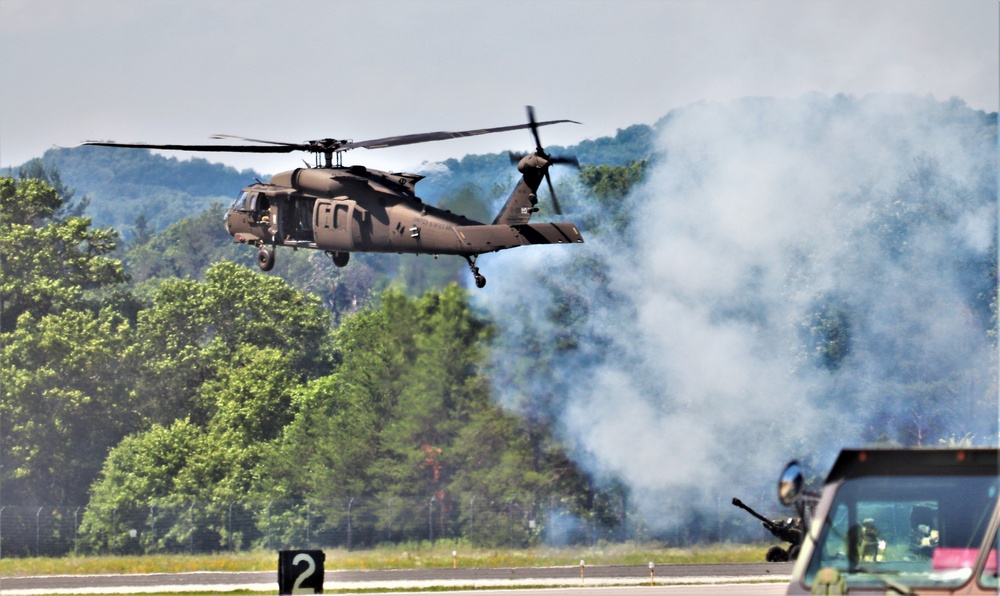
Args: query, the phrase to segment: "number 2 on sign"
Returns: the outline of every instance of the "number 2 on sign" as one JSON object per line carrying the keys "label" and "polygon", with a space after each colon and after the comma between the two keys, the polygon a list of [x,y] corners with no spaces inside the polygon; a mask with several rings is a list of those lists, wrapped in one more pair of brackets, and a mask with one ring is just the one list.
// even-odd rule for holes
{"label": "number 2 on sign", "polygon": [[309,554],[301,553],[294,557],[292,563],[294,567],[298,567],[300,562],[306,562],[307,564],[305,571],[299,574],[293,585],[292,594],[313,594],[317,593],[315,589],[310,588],[306,589],[301,589],[301,585],[305,580],[313,575],[316,569],[316,564],[313,558]]}

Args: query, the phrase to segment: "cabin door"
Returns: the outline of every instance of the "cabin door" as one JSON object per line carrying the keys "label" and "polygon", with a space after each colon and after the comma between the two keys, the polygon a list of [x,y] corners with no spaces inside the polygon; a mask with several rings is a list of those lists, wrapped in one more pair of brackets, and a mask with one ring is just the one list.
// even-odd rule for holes
{"label": "cabin door", "polygon": [[351,251],[354,247],[352,231],[351,229],[355,206],[355,202],[350,200],[336,200],[318,199],[315,204],[314,211],[314,237],[318,248],[326,250],[343,251]]}

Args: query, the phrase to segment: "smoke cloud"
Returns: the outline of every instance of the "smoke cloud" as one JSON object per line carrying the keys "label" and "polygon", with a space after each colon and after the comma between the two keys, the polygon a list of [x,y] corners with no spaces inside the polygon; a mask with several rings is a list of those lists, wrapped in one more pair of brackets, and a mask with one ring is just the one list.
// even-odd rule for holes
{"label": "smoke cloud", "polygon": [[729,104],[701,103],[671,112],[659,124],[657,153],[644,180],[620,206],[629,223],[616,229],[610,213],[588,212],[584,246],[509,250],[481,263],[492,281],[479,296],[502,332],[495,370],[496,392],[511,409],[554,422],[573,455],[595,478],[624,482],[632,502],[653,526],[669,530],[694,511],[716,515],[737,494],[762,499],[773,511],[776,476],[787,460],[802,458],[820,479],[841,448],[882,443],[933,445],[955,440],[994,445],[998,438],[997,367],[990,300],[995,296],[997,235],[997,117],[968,109],[961,101],[884,95],[861,98],[812,95],[790,100],[751,98]]}

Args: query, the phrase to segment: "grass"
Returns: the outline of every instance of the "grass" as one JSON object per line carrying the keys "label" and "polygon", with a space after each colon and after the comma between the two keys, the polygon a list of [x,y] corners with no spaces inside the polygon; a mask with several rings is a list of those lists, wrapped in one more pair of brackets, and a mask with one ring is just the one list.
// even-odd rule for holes
{"label": "grass", "polygon": [[[703,563],[763,563],[768,544],[739,545],[726,543],[685,548],[669,548],[654,544],[609,544],[592,547],[542,547],[519,550],[472,548],[464,544],[439,541],[434,543],[395,545],[360,551],[324,548],[326,570],[347,569],[400,569],[450,567],[455,564],[461,567],[515,567],[579,565],[581,558],[588,565],[645,565],[653,561],[656,565]],[[0,577],[89,574],[131,574],[203,571],[271,571],[277,569],[277,552],[265,550],[247,552],[200,555],[95,556],[70,556],[58,558],[28,558],[0,559]]]}

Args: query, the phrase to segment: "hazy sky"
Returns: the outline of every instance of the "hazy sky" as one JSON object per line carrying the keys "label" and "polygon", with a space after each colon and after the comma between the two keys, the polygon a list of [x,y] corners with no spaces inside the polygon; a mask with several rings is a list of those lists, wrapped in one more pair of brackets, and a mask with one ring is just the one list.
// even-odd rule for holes
{"label": "hazy sky", "polygon": [[[171,0],[0,0],[0,165],[17,165],[55,146],[71,146],[88,139],[162,143],[204,143],[215,132],[288,142],[327,137],[363,140],[390,135],[508,125],[523,122],[525,104],[534,104],[541,119],[569,118],[584,123],[546,128],[542,139],[548,144],[568,144],[607,135],[635,123],[651,124],[672,109],[703,100],[726,102],[745,96],[797,97],[807,92],[862,94],[885,92],[928,94],[942,100],[957,96],[977,110],[997,111],[1000,82],[1000,4],[995,0],[814,1],[748,0],[575,1],[543,0],[468,1]],[[466,154],[531,149],[528,132],[513,133],[375,151],[355,150],[344,161],[386,169],[412,169],[422,162]],[[210,155],[209,159],[271,173],[300,164],[298,156]]]}

